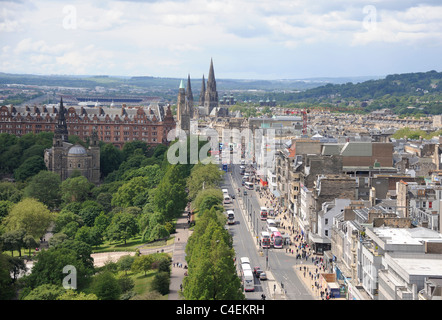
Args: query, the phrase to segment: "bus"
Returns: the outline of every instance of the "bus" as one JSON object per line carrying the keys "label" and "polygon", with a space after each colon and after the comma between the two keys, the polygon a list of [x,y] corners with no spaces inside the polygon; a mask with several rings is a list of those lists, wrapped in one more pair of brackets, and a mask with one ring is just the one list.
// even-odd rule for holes
{"label": "bus", "polygon": [[255,189],[254,188],[254,184],[251,182],[245,182],[245,188],[251,190]]}
{"label": "bus", "polygon": [[228,204],[232,203],[232,200],[229,195],[225,194],[224,193],[224,197],[223,204]]}
{"label": "bus", "polygon": [[266,207],[261,207],[260,210],[260,216],[261,220],[266,220],[267,218],[268,212]]}
{"label": "bus", "polygon": [[249,264],[250,266],[250,261],[248,257],[241,257],[240,259],[240,263],[241,265],[245,264]]}
{"label": "bus", "polygon": [[278,249],[283,247],[283,239],[281,233],[278,231],[276,231],[272,233],[273,241],[273,247]]}
{"label": "bus", "polygon": [[242,264],[241,265],[241,272],[243,273],[247,270],[251,270],[251,268],[250,264],[246,263]]}
{"label": "bus", "polygon": [[276,222],[272,219],[267,219],[266,225],[267,223],[267,228],[274,227],[276,227]]}
{"label": "bus", "polygon": [[234,211],[232,210],[228,210],[227,213],[227,223],[230,225],[235,224],[235,222]]}
{"label": "bus", "polygon": [[251,269],[248,269],[243,271],[243,276],[244,290],[247,292],[253,291],[255,290],[254,285],[254,281],[253,274]]}
{"label": "bus", "polygon": [[261,234],[260,244],[262,248],[270,248],[270,233],[265,231],[264,230]]}

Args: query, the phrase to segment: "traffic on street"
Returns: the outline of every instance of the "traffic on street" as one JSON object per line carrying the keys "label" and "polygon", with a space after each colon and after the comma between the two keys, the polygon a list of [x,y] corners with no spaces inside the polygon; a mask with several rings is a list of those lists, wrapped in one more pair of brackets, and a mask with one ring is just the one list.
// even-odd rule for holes
{"label": "traffic on street", "polygon": [[[227,215],[234,216],[234,224],[230,217],[226,226],[233,237],[233,246],[236,253],[236,258],[238,273],[241,276],[245,290],[251,273],[253,282],[253,290],[249,285],[245,291],[246,299],[251,300],[263,299],[276,300],[286,299],[291,300],[310,300],[315,299],[312,293],[298,276],[295,269],[302,265],[308,265],[308,261],[304,262],[300,259],[296,259],[296,255],[288,253],[289,242],[289,233],[285,230],[279,230],[277,224],[273,218],[275,214],[271,208],[264,207],[263,201],[256,190],[256,185],[251,177],[254,175],[253,167],[241,165],[229,165],[227,170],[222,188],[224,196],[224,205]],[[245,258],[249,261],[250,267],[240,261]],[[249,267],[251,272],[246,272]]]}

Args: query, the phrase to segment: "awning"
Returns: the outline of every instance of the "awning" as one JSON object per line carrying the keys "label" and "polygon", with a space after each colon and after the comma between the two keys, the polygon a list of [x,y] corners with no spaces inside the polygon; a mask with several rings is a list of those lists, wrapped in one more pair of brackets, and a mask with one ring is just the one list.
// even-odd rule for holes
{"label": "awning", "polygon": [[280,192],[277,190],[273,190],[272,193],[276,196],[274,197],[278,197],[277,198],[281,196]]}
{"label": "awning", "polygon": [[312,242],[317,243],[331,243],[331,240],[325,237],[322,237],[316,234],[310,232],[309,234],[309,238]]}

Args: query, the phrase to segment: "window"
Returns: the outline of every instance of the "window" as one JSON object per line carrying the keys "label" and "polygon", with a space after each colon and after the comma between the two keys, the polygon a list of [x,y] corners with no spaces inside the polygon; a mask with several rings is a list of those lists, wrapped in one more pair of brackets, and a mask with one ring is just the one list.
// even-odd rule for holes
{"label": "window", "polygon": [[328,225],[328,218],[325,218],[325,224]]}

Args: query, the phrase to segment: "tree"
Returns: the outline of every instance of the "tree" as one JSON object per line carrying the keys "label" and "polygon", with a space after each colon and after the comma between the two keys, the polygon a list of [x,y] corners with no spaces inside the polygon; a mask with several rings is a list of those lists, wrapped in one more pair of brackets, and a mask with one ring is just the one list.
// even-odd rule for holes
{"label": "tree", "polygon": [[94,185],[88,181],[86,177],[82,176],[73,178],[69,178],[62,182],[61,187],[62,195],[62,199],[65,203],[74,202],[81,202],[87,200],[92,189]]}
{"label": "tree", "polygon": [[45,165],[43,157],[39,156],[32,156],[24,161],[14,172],[14,176],[16,180],[21,181],[23,181],[30,177],[34,176],[35,175],[42,170],[46,170],[46,165]]}
{"label": "tree", "polygon": [[187,194],[185,188],[185,179],[181,170],[182,166],[180,165],[174,165],[169,167],[165,175],[156,189],[154,194],[153,203],[156,207],[156,211],[161,212],[164,216],[166,221],[170,221],[179,215],[183,211],[187,204]]}
{"label": "tree", "polygon": [[13,252],[16,250],[19,252],[19,256],[21,257],[21,249],[24,245],[24,238],[26,234],[25,230],[23,229],[18,229],[16,230],[12,230],[4,233],[0,238],[4,250],[8,250],[11,251],[11,256],[14,256]]}
{"label": "tree", "polygon": [[[25,281],[27,286],[34,288],[44,284],[53,284],[58,286],[62,286],[62,282],[66,275],[63,270],[67,266],[71,266],[75,267],[77,284],[80,289],[83,285],[84,286],[93,271],[93,265],[87,264],[85,262],[86,257],[82,257],[79,253],[72,249],[62,246],[68,241],[65,241],[59,246],[45,250],[40,251],[37,256],[37,261],[34,265],[31,274],[26,277]],[[90,251],[89,253],[89,260],[90,258]]]}
{"label": "tree", "polygon": [[78,226],[82,226],[84,223],[82,219],[79,215],[72,212],[65,208],[65,209],[61,210],[56,216],[55,221],[54,232],[56,233],[61,232],[68,223],[75,222]]}
{"label": "tree", "polygon": [[97,229],[96,227],[82,226],[84,227],[79,228],[76,233],[75,236],[75,240],[83,242],[88,244],[91,246],[97,246],[101,244],[102,242],[100,234]]}
{"label": "tree", "polygon": [[170,234],[164,225],[160,224],[156,224],[152,229],[147,240],[148,241],[154,241],[156,240],[168,238],[170,235]]}
{"label": "tree", "polygon": [[[10,267],[9,258],[6,254],[0,253],[0,300],[7,300],[12,299],[15,293],[15,289],[13,285],[12,279],[10,275]],[[1,134],[0,136],[0,142],[1,140]]]}
{"label": "tree", "polygon": [[8,216],[3,220],[4,224],[9,231],[21,229],[24,229],[26,234],[33,236],[35,238],[40,239],[44,235],[50,224],[55,219],[55,215],[47,209],[46,205],[32,198],[26,198],[13,206]]}
{"label": "tree", "polygon": [[94,225],[95,220],[100,214],[104,210],[103,206],[98,203],[98,202],[91,200],[86,200],[88,201],[84,201],[82,205],[82,209],[80,210],[79,215],[82,219],[84,221],[85,225],[90,227]]}
{"label": "tree", "polygon": [[223,176],[223,171],[219,170],[218,166],[212,163],[206,164],[198,163],[192,168],[191,173],[187,180],[187,185],[189,192],[189,199],[192,200],[196,197],[199,191],[203,189],[215,188],[219,186]]}
{"label": "tree", "polygon": [[123,155],[122,151],[113,145],[109,143],[110,144],[105,144],[101,147],[100,152],[100,170],[103,177],[107,176],[110,173],[118,169],[123,160]]}
{"label": "tree", "polygon": [[95,294],[91,293],[92,294],[87,294],[83,292],[77,292],[73,290],[66,290],[65,293],[61,294],[62,295],[57,296],[56,300],[98,300],[98,298]]}
{"label": "tree", "polygon": [[132,267],[135,257],[131,255],[126,255],[119,258],[118,263],[119,270],[124,271],[127,276],[127,271],[130,271]]}
{"label": "tree", "polygon": [[94,227],[97,228],[98,233],[102,239],[105,232],[111,221],[111,219],[103,212],[97,217],[96,218],[94,223]]}
{"label": "tree", "polygon": [[139,231],[139,227],[136,219],[132,214],[120,212],[115,215],[112,219],[111,222],[106,231],[107,236],[109,240],[114,241],[118,241],[123,240],[125,245],[128,239],[136,235]]}
{"label": "tree", "polygon": [[1,181],[3,182],[0,182],[0,200],[14,202],[12,203],[16,203],[20,201],[22,197],[22,192],[17,186],[15,183],[5,181]]}
{"label": "tree", "polygon": [[192,203],[192,208],[201,213],[205,211],[207,209],[211,209],[212,205],[222,204],[223,198],[222,190],[211,188],[208,189],[200,190]]}
{"label": "tree", "polygon": [[145,276],[147,272],[148,271],[152,269],[153,257],[150,255],[141,255],[137,257],[136,257],[132,264],[132,271],[136,273],[143,272]]}
{"label": "tree", "polygon": [[103,208],[103,209],[106,213],[112,210],[112,203],[111,205],[112,198],[112,194],[109,192],[102,192],[98,194],[96,198],[97,203],[99,203]]}
{"label": "tree", "polygon": [[34,237],[30,235],[26,235],[23,239],[23,244],[25,248],[29,250],[28,255],[31,256],[31,250],[39,246],[39,244],[35,239]]}
{"label": "tree", "polygon": [[49,171],[44,170],[33,176],[28,184],[24,190],[24,196],[36,199],[48,206],[49,208],[53,209],[59,206],[61,202],[61,181],[60,176],[56,173]]}
{"label": "tree", "polygon": [[[120,187],[117,192],[113,194],[112,202],[112,206],[118,206],[125,207],[134,206],[134,202],[138,195],[142,194],[147,199],[147,191],[151,188],[150,181],[148,177],[138,176],[140,177],[135,177]],[[141,206],[145,204],[143,202]]]}
{"label": "tree", "polygon": [[241,289],[241,282],[236,273],[234,262],[234,252],[231,241],[231,237],[220,222],[215,207],[210,210],[206,210],[200,218],[195,230],[189,238],[186,248],[186,258],[189,268],[189,276],[184,279],[184,289],[183,293],[185,298],[191,300],[197,299],[212,300],[232,300],[245,299]]}
{"label": "tree", "polygon": [[9,212],[13,205],[13,202],[6,200],[0,200],[0,224],[2,220],[2,219],[7,216]]}
{"label": "tree", "polygon": [[42,284],[34,289],[27,295],[24,298],[24,300],[56,300],[60,295],[64,294],[66,290],[61,286],[52,284]]}
{"label": "tree", "polygon": [[94,276],[91,286],[92,293],[96,295],[100,300],[118,300],[122,292],[121,288],[118,281],[110,271],[106,271]]}
{"label": "tree", "polygon": [[168,294],[169,292],[170,280],[170,276],[168,272],[158,272],[155,276],[153,280],[151,285],[153,290],[157,291],[163,295]]}

